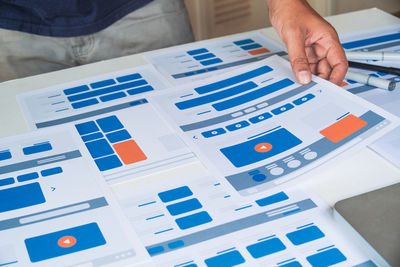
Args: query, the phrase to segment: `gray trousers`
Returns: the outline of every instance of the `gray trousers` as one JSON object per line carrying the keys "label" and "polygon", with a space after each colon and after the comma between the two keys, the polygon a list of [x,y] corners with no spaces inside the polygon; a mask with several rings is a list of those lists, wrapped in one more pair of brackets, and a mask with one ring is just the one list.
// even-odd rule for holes
{"label": "gray trousers", "polygon": [[155,0],[149,4],[129,14],[107,28],[94,34],[70,38],[46,37],[14,31],[0,29],[0,82],[58,70],[89,63],[142,52],[189,42],[193,41],[193,37],[188,19],[187,13],[182,0]]}

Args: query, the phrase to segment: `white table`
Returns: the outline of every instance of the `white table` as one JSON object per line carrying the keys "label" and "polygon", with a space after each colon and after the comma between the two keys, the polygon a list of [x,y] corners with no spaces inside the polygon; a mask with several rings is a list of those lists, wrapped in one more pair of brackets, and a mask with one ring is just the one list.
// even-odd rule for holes
{"label": "white table", "polygon": [[[326,164],[321,168],[307,175],[301,181],[319,195],[331,205],[344,198],[389,185],[400,181],[400,170],[368,148],[364,148],[360,151],[346,155]],[[16,95],[20,93],[101,74],[136,66],[147,63],[141,54],[137,54],[59,71],[21,79],[0,83],[0,137],[2,137],[24,133],[29,131],[16,100]],[[399,23],[400,19],[378,9],[369,9],[325,18],[336,28],[339,33],[343,33]],[[203,166],[197,162],[167,171],[168,175],[193,171]],[[278,41],[280,40],[273,28],[261,29],[260,32]],[[145,178],[122,185],[113,185],[114,190],[128,186],[134,188],[137,184],[146,182]],[[0,69],[7,67],[2,65]]]}

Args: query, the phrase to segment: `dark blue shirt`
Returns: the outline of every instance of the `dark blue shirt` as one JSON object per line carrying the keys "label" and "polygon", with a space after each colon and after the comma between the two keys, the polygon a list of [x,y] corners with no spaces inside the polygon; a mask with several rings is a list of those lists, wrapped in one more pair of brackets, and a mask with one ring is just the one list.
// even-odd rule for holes
{"label": "dark blue shirt", "polygon": [[19,31],[46,36],[61,37],[68,37],[85,35],[97,32],[107,27],[131,12],[151,2],[153,0],[0,0],[0,28]]}

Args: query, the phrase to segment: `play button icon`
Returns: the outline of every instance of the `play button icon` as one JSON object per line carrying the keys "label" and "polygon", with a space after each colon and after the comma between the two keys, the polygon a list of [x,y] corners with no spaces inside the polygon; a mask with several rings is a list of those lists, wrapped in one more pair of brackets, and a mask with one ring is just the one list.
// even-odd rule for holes
{"label": "play button icon", "polygon": [[61,237],[58,241],[58,245],[63,248],[67,248],[71,247],[75,245],[77,241],[75,237],[71,236],[63,236],[65,237]]}
{"label": "play button icon", "polygon": [[258,152],[263,153],[270,151],[272,149],[272,145],[269,143],[260,143],[256,145],[255,145],[254,149]]}

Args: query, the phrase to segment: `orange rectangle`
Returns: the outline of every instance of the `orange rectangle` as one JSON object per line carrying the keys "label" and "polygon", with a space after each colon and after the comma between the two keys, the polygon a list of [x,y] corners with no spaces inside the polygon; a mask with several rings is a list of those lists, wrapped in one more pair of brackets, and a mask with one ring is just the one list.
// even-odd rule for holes
{"label": "orange rectangle", "polygon": [[258,49],[253,50],[247,52],[252,55],[257,55],[270,52],[270,50],[266,48],[260,48]]}
{"label": "orange rectangle", "polygon": [[344,81],[343,80],[339,86],[342,87],[349,85],[347,82]]}
{"label": "orange rectangle", "polygon": [[331,141],[335,143],[339,142],[340,141],[354,133],[362,128],[367,125],[367,122],[351,114],[343,118],[337,122],[324,129],[320,131],[321,134]]}
{"label": "orange rectangle", "polygon": [[124,164],[131,164],[137,162],[142,161],[147,159],[147,157],[141,149],[136,143],[134,140],[128,140],[123,142],[115,144],[113,146],[116,152],[117,153]]}

